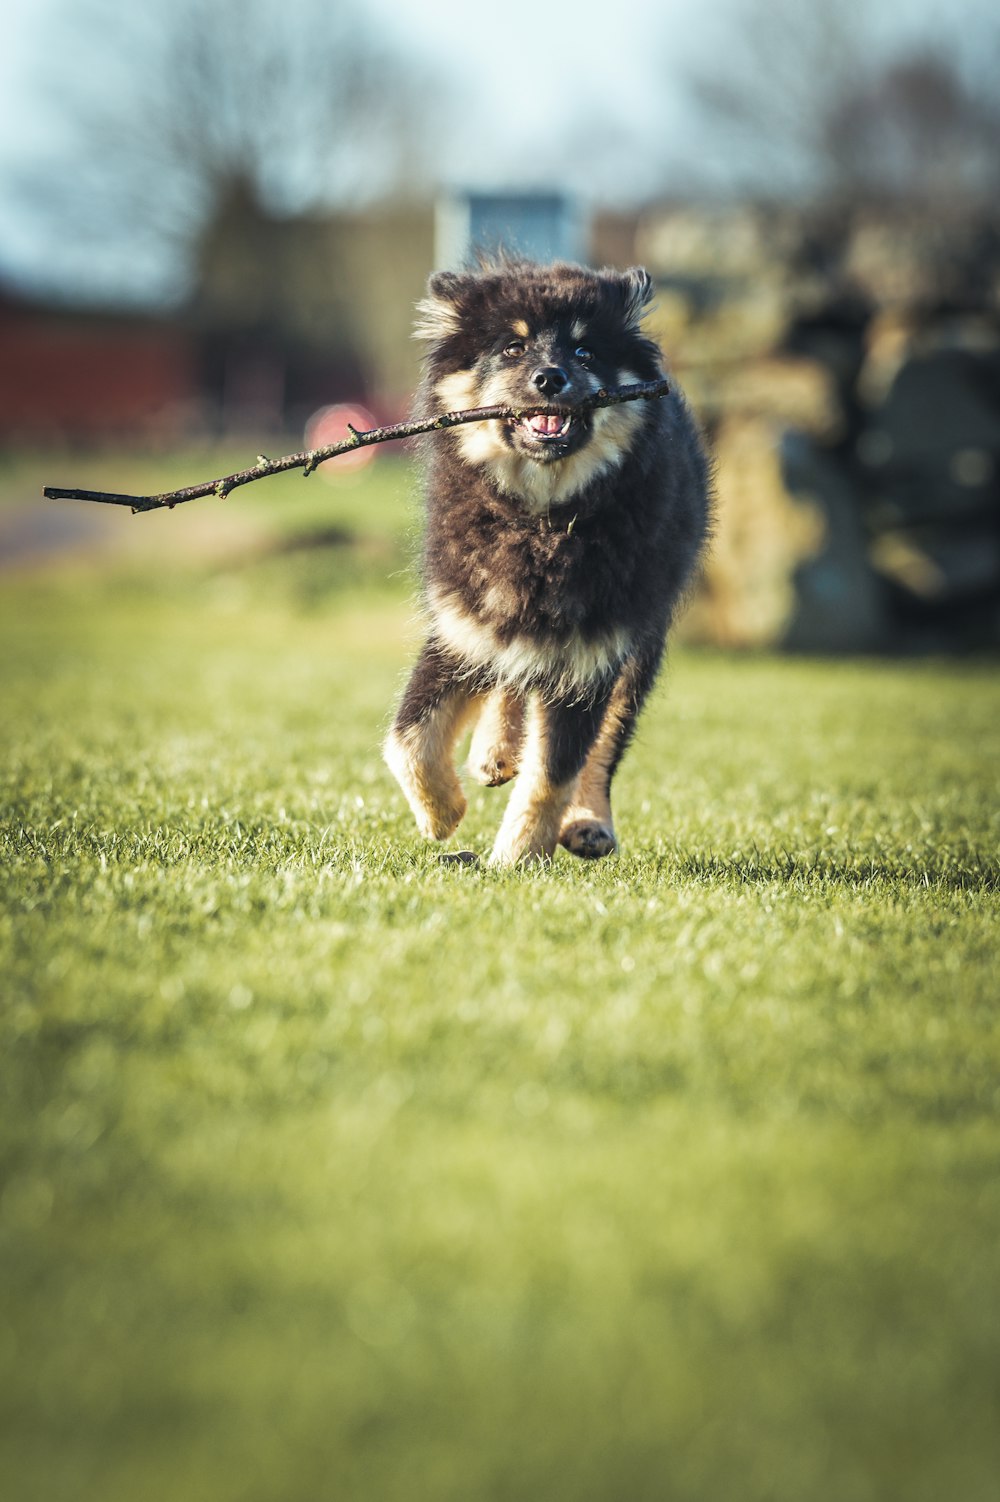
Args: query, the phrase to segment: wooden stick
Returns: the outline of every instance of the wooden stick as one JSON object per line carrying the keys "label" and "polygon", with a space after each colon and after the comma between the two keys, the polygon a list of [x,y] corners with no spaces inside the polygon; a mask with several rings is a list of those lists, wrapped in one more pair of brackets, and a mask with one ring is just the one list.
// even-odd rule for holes
{"label": "wooden stick", "polygon": [[130,507],[133,513],[173,507],[196,498],[214,494],[223,498],[236,488],[284,471],[299,469],[308,477],[321,463],[357,448],[443,430],[466,423],[494,420],[518,420],[540,413],[564,415],[569,411],[574,415],[639,399],[654,399],[666,395],[670,388],[667,380],[661,379],[598,392],[571,407],[549,405],[516,409],[501,405],[442,414],[435,418],[359,431],[348,425],[350,437],[335,444],[274,459],[260,454],[254,467],[222,477],[172,491],[143,496],[50,486],[42,488],[46,498],[81,500]]}

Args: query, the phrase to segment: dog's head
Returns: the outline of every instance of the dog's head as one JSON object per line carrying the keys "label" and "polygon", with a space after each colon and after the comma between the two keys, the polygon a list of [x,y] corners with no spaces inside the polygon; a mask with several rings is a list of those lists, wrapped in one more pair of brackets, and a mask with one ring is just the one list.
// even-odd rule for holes
{"label": "dog's head", "polygon": [[637,404],[587,411],[575,409],[598,390],[658,378],[662,373],[657,347],[642,335],[639,321],[651,295],[651,281],[644,270],[594,272],[578,266],[505,260],[485,265],[479,272],[440,273],[431,278],[428,297],[419,306],[418,336],[428,340],[427,368],[430,391],[441,412],[504,404],[519,409],[543,405],[555,410],[526,418],[469,425],[451,430],[466,462],[487,466],[502,488],[538,505],[559,504],[601,471],[621,462],[642,422]]}

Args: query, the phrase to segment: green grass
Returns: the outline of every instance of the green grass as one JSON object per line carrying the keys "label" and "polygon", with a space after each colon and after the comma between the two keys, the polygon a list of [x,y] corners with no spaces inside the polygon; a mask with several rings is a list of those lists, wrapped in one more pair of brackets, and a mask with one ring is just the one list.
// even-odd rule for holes
{"label": "green grass", "polygon": [[[821,663],[677,652],[618,783],[620,859],[506,874],[445,866],[418,838],[377,750],[415,640],[405,576],[406,480],[390,463],[350,493],[297,490],[282,523],[268,517],[266,485],[230,524],[251,520],[272,542],[333,519],[361,533],[358,546],[199,563],[182,545],[222,504],[115,523],[142,542],[106,557],[4,577],[0,597],[2,795],[0,1333],[4,1421],[0,1492],[14,1502],[312,1502],[333,1499],[639,1499],[711,1502],[987,1502],[1000,1475],[1000,1045],[996,972],[1000,699],[994,663]],[[487,849],[505,793],[478,789],[454,847]],[[52,474],[45,479],[118,484],[119,474]]]}

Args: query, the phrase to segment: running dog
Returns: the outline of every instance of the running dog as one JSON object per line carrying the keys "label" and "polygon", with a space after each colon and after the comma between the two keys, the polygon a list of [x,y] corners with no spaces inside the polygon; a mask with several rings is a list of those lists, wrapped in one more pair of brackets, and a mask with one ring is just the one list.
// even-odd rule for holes
{"label": "running dog", "polygon": [[418,417],[494,405],[547,410],[525,418],[461,425],[422,440],[427,512],[422,575],[429,632],[386,741],[385,756],[425,836],[439,841],[453,834],[467,806],[454,763],[454,745],[475,719],[468,769],[477,781],[494,787],[517,777],[489,860],[496,867],[551,859],[558,844],[580,857],[599,858],[618,849],[610,802],[611,783],[660,666],[669,626],[704,546],[711,517],[709,467],[697,426],[680,394],[590,410],[579,406],[599,390],[663,378],[662,353],[640,328],[652,284],[642,268],[621,272],[505,259],[486,263],[477,271],[436,274],[419,309],[418,335],[427,341],[425,371],[417,400]]}

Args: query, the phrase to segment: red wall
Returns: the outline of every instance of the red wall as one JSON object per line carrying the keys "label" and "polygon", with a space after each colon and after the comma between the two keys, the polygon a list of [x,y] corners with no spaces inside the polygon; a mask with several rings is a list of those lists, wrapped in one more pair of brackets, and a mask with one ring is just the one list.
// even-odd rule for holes
{"label": "red wall", "polygon": [[198,395],[194,348],[182,331],[160,326],[82,318],[0,307],[0,434],[8,436],[54,435],[97,436],[153,425],[175,426],[180,422],[182,405],[188,408]]}

